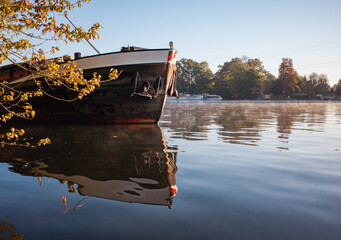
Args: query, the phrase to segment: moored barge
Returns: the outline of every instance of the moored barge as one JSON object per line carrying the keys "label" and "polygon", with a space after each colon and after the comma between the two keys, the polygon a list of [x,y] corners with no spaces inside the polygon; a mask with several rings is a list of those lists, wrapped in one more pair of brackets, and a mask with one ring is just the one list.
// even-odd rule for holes
{"label": "moored barge", "polygon": [[[166,101],[167,95],[173,96],[177,95],[176,86],[176,58],[177,52],[170,43],[170,48],[166,49],[146,49],[135,47],[123,47],[120,52],[115,52],[84,57],[80,57],[77,52],[73,61],[77,61],[77,68],[83,69],[84,77],[88,79],[92,77],[94,72],[99,73],[105,80],[108,76],[111,68],[116,68],[120,74],[117,80],[103,82],[99,88],[96,88],[94,92],[86,96],[82,100],[70,101],[61,101],[45,95],[42,97],[34,98],[30,101],[36,113],[36,121],[43,121],[56,122],[63,121],[81,123],[108,123],[112,124],[139,123],[157,123],[160,117]],[[9,65],[0,68],[0,80],[6,80],[10,87],[20,90],[26,91],[33,87],[33,78],[37,78],[34,73],[28,74],[14,65]],[[49,89],[48,93],[61,99],[71,99],[75,97],[75,92],[61,88],[56,89]]]}

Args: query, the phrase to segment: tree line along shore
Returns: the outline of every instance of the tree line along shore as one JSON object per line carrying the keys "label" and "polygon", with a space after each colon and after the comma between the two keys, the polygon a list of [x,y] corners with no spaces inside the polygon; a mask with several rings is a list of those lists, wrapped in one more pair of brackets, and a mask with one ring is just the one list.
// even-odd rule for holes
{"label": "tree line along shore", "polygon": [[197,62],[191,59],[182,58],[177,63],[177,88],[180,93],[198,94],[207,93],[220,95],[224,99],[296,99],[336,99],[341,97],[341,78],[335,86],[330,86],[327,75],[313,72],[308,76],[300,76],[294,68],[292,59],[288,58],[283,58],[279,68],[279,73],[277,78],[265,69],[261,60],[244,57],[242,58],[235,58],[219,66],[217,72],[213,73],[206,61],[202,62]]}

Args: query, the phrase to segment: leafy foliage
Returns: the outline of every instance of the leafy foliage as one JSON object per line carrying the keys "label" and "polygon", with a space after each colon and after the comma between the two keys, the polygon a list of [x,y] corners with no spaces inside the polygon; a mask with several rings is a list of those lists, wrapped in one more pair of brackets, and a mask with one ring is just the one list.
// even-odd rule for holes
{"label": "leafy foliage", "polygon": [[308,86],[309,86],[308,90],[317,94],[321,94],[325,93],[330,92],[330,88],[329,81],[326,75],[324,74],[311,73],[313,74],[309,75]]}
{"label": "leafy foliage", "polygon": [[336,85],[335,83],[334,90],[335,88],[334,92],[335,90],[335,94],[338,94],[336,95],[341,96],[341,78]]}
{"label": "leafy foliage", "polygon": [[[50,94],[45,90],[46,86],[53,88],[63,87],[76,93],[76,97],[73,99],[58,99],[64,101],[73,101],[80,99],[94,91],[96,87],[99,87],[101,82],[101,76],[94,72],[92,79],[84,78],[82,69],[77,68],[76,62],[67,57],[62,65],[59,62],[59,58],[47,60],[46,55],[53,55],[59,50],[59,46],[52,46],[45,52],[41,47],[45,44],[50,42],[54,45],[61,42],[67,44],[71,42],[80,42],[84,40],[99,39],[98,31],[101,25],[96,23],[86,31],[82,28],[74,27],[56,20],[55,15],[61,15],[67,17],[70,11],[77,7],[81,7],[83,3],[89,2],[91,0],[79,0],[73,3],[66,0],[0,0],[0,64],[9,62],[16,66],[19,70],[20,74],[26,74],[31,76],[32,82],[36,86],[34,90],[25,91],[12,86],[8,83],[9,77],[0,77],[0,109],[1,113],[0,120],[5,123],[14,117],[31,119],[35,117],[35,112],[30,103],[30,99],[39,97],[46,95],[51,97],[58,98]],[[117,79],[117,71],[112,69],[108,77],[112,79]],[[6,134],[0,135],[0,139],[8,139]],[[48,144],[50,141],[41,141],[40,145]],[[2,145],[7,144],[3,140]],[[12,130],[9,134],[13,134]]]}
{"label": "leafy foliage", "polygon": [[[209,70],[206,62],[198,63],[190,59],[183,59],[177,63],[179,75],[178,80],[178,88],[180,92],[195,93],[200,93],[209,92],[221,95],[225,99],[249,99],[269,97],[281,97],[285,96],[296,97],[300,99],[314,99],[318,98],[317,94],[324,94],[332,92],[327,76],[323,74],[312,73],[308,78],[304,76],[299,76],[295,70],[293,64],[293,60],[289,58],[283,58],[279,68],[279,76],[277,78],[264,68],[262,61],[258,59],[250,59],[246,57],[241,58],[234,58],[226,62],[218,67],[218,71],[211,78],[211,71]],[[333,88],[336,94],[341,94],[341,80]],[[201,82],[205,83],[204,87],[198,87],[204,85],[197,84]],[[204,63],[205,68],[197,67]],[[201,79],[210,79],[205,81]]]}
{"label": "leafy foliage", "polygon": [[298,75],[296,71],[294,70],[293,65],[293,60],[289,58],[283,58],[279,68],[279,75],[278,79],[281,85],[282,94],[287,95],[291,95],[294,93],[298,93],[300,90],[298,83]]}
{"label": "leafy foliage", "polygon": [[184,58],[177,62],[177,69],[178,73],[177,80],[177,87],[180,92],[197,93],[201,93],[208,92],[213,86],[213,76],[212,72],[209,67],[207,62],[203,62],[199,63],[191,59],[184,59]]}
{"label": "leafy foliage", "polygon": [[259,59],[249,59],[244,56],[244,59],[238,58],[234,58],[229,62],[225,62],[224,65],[220,66],[215,76],[215,89],[214,89],[216,93],[222,95],[222,97],[226,99],[230,98],[235,99],[252,99],[256,97],[261,96],[269,90],[271,86],[270,82],[276,78],[274,76],[264,69],[264,67]]}

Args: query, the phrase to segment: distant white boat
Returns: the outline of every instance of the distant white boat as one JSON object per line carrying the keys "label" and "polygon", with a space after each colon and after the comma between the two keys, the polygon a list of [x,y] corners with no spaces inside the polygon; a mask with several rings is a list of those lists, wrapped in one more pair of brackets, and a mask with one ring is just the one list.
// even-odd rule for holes
{"label": "distant white boat", "polygon": [[208,101],[221,101],[223,100],[221,96],[217,95],[204,94],[203,96],[203,100]]}
{"label": "distant white boat", "polygon": [[203,101],[221,101],[223,100],[221,96],[217,95],[205,94],[179,94],[179,96],[175,97],[169,97],[167,98],[167,102],[182,102]]}
{"label": "distant white boat", "polygon": [[199,100],[199,101],[203,100],[203,95],[199,94],[191,94],[193,95],[188,94],[184,96],[184,99],[187,100],[194,101],[192,100],[197,101]]}
{"label": "distant white boat", "polygon": [[167,102],[175,102],[192,101],[203,101],[204,98],[203,95],[199,94],[179,94],[179,96],[175,97],[169,97],[167,98]]}

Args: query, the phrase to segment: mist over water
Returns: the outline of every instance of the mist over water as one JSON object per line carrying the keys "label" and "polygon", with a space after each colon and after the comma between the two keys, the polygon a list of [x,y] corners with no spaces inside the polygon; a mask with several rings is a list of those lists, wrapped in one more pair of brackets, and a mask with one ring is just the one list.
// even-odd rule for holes
{"label": "mist over water", "polygon": [[341,102],[239,102],[214,103],[167,103],[158,126],[154,125],[112,126],[27,126],[27,133],[35,137],[50,136],[53,145],[38,150],[12,149],[1,149],[0,178],[0,219],[5,219],[28,239],[106,239],[110,238],[127,239],[314,239],[338,239],[341,232]]}

